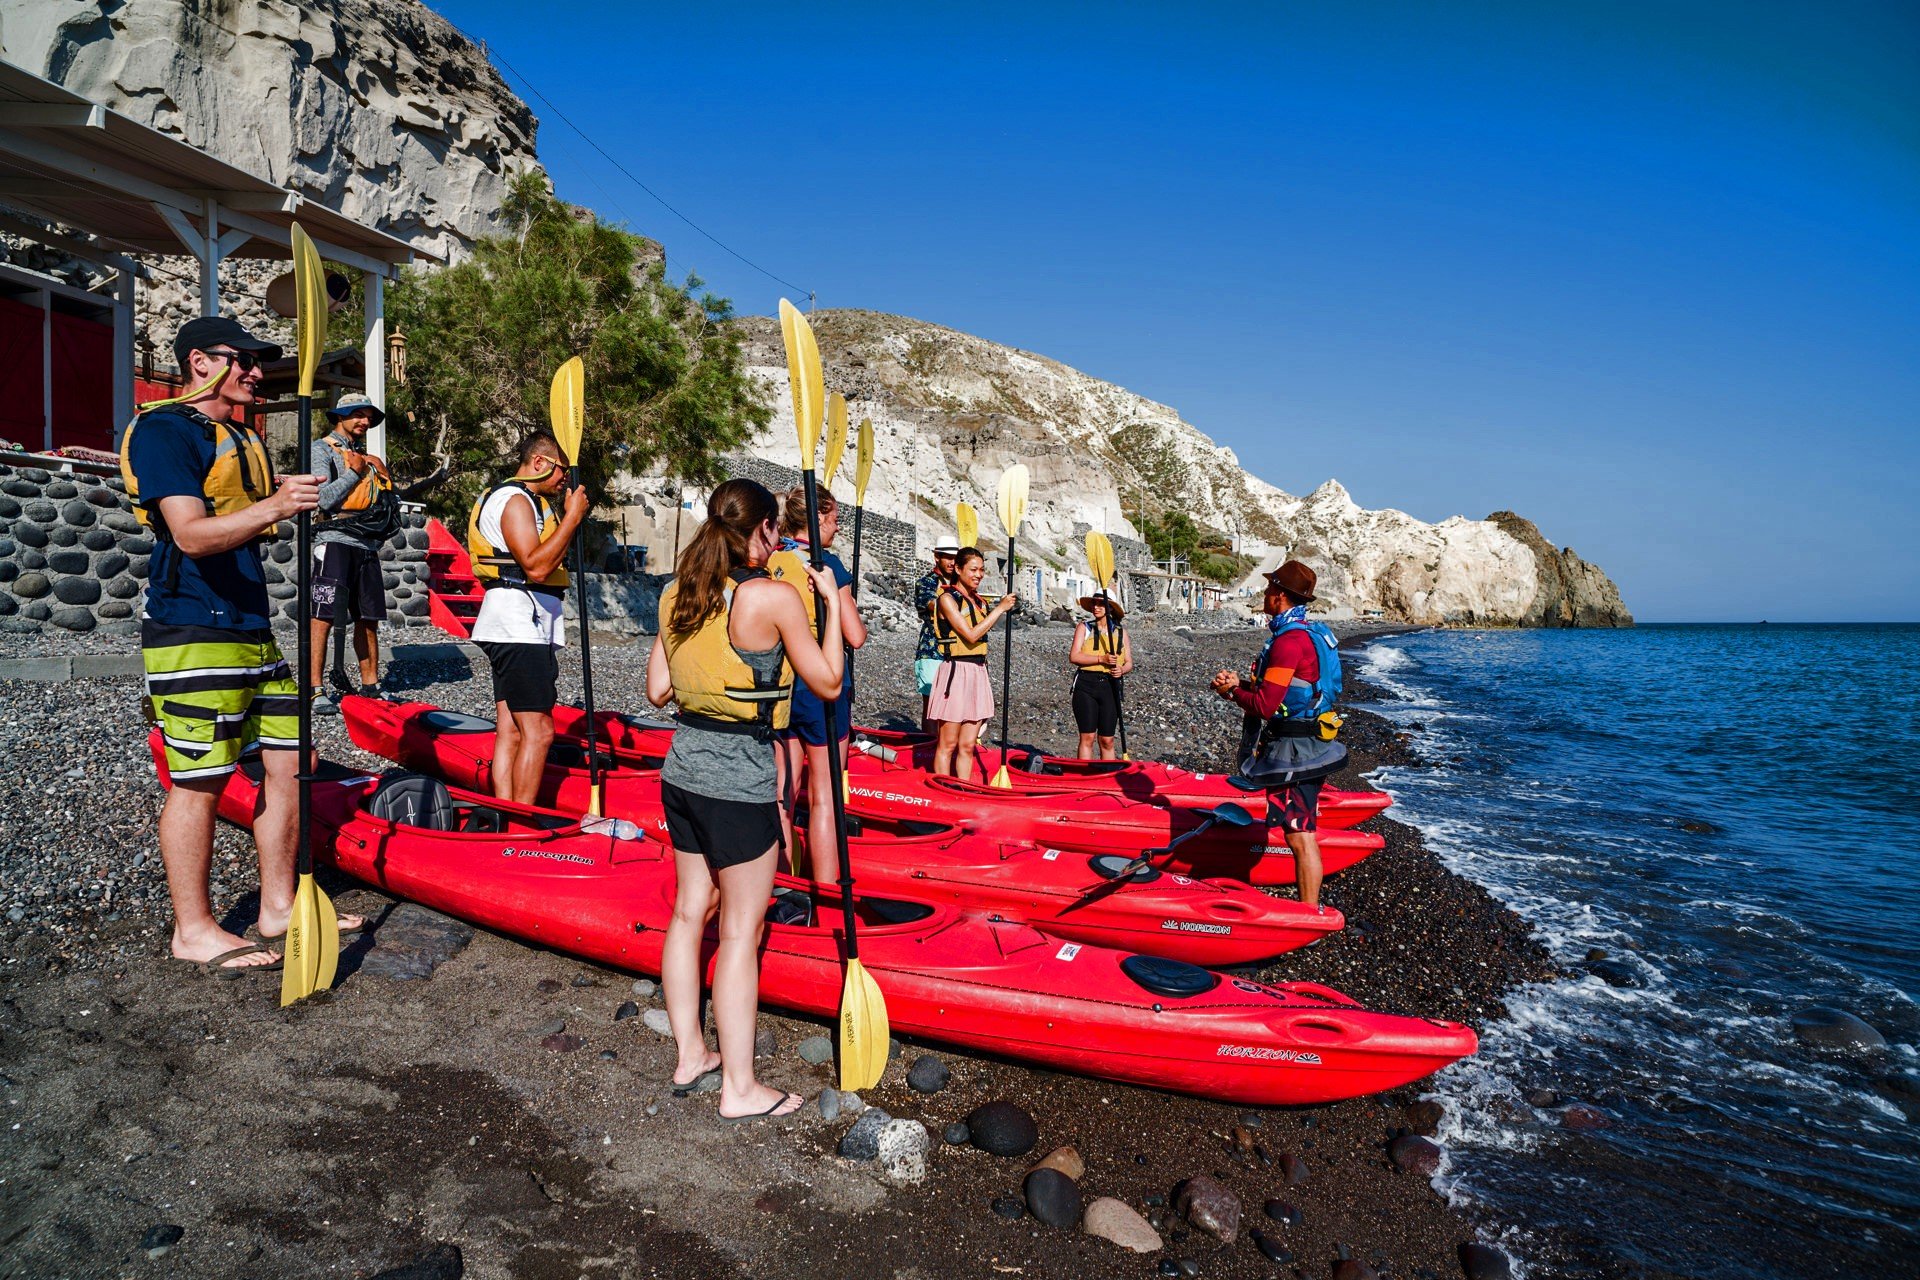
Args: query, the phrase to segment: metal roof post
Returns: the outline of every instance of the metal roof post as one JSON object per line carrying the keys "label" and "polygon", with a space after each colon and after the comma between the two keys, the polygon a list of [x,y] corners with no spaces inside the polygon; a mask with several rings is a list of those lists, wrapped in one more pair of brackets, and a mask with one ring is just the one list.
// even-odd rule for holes
{"label": "metal roof post", "polygon": [[[364,310],[365,314],[364,359],[365,393],[372,403],[384,413],[387,400],[386,376],[387,372],[386,329],[384,317],[384,278],[380,272],[364,272]],[[368,450],[375,456],[387,459],[386,425],[383,421],[368,431]]]}
{"label": "metal roof post", "polygon": [[217,202],[211,197],[204,197],[203,202],[203,249],[199,256],[201,260],[201,316],[215,316],[219,314],[219,293],[218,270],[221,254],[218,217],[219,209]]}
{"label": "metal roof post", "polygon": [[53,449],[53,382],[52,359],[52,318],[51,291],[44,289],[36,290],[36,298],[42,310],[42,347],[41,352],[42,374],[43,450],[50,454]]}
{"label": "metal roof post", "polygon": [[118,260],[119,273],[116,281],[113,315],[114,366],[113,373],[113,437],[116,451],[134,412],[135,335],[134,330],[135,300],[135,281],[132,263],[123,257]]}

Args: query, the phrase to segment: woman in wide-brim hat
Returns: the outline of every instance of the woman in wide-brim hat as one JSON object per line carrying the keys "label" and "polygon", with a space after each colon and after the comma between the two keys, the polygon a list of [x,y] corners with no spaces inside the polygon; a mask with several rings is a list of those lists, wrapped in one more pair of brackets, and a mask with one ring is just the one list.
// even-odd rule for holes
{"label": "woman in wide-brim hat", "polygon": [[1125,612],[1119,602],[1102,590],[1077,601],[1092,617],[1076,625],[1069,656],[1075,668],[1072,692],[1072,707],[1079,734],[1078,759],[1118,759],[1114,739],[1120,719],[1119,680],[1134,668],[1130,642],[1121,623]]}

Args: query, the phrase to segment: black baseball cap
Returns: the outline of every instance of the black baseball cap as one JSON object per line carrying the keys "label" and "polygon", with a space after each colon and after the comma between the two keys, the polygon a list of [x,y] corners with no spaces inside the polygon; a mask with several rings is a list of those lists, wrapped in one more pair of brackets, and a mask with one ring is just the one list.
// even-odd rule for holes
{"label": "black baseball cap", "polygon": [[173,343],[177,366],[184,374],[190,352],[223,346],[256,352],[264,362],[279,359],[283,351],[279,345],[254,337],[237,320],[223,316],[208,316],[189,321],[180,328]]}

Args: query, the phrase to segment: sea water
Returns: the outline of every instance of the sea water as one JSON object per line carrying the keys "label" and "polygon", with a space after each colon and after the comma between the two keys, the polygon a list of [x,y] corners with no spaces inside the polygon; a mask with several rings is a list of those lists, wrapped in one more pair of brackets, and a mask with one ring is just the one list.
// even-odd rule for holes
{"label": "sea water", "polygon": [[[1740,1277],[1920,1274],[1920,1112],[1914,1113],[1920,1018],[1920,625],[1794,626],[1647,626],[1621,631],[1444,631],[1394,637],[1369,648],[1361,671],[1402,698],[1372,708],[1409,727],[1426,767],[1385,769],[1374,776],[1442,858],[1523,915],[1569,976],[1512,992],[1507,1019],[1481,1028],[1481,1053],[1436,1077],[1434,1093],[1450,1104],[1440,1189],[1473,1207],[1538,1274]],[[1802,1044],[1791,1019],[1813,1005],[1850,1011],[1885,1034],[1885,1049],[1849,1054]],[[1563,1108],[1574,1099],[1598,1109],[1605,1128],[1569,1128]],[[1588,970],[1593,951],[1617,962],[1611,983]],[[1535,1106],[1527,1094],[1551,1089],[1567,1102]]]}

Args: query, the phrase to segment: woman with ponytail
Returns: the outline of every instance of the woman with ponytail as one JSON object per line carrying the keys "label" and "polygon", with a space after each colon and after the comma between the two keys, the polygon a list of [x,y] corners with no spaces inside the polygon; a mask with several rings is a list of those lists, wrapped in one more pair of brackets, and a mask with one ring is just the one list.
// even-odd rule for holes
{"label": "woman with ponytail", "polygon": [[[758,990],[758,951],[781,838],[775,753],[775,734],[786,727],[795,675],[824,700],[838,696],[843,682],[844,656],[837,585],[829,571],[811,574],[824,609],[824,635],[817,641],[799,592],[768,575],[764,564],[779,544],[777,501],[763,486],[737,478],[719,485],[708,501],[708,517],[680,557],[678,574],[660,600],[661,633],[648,662],[647,695],[656,707],[675,701],[679,725],[661,771],[662,799],[675,858],[678,891],[662,959],[663,992],[679,1055],[671,1084],[678,1095],[691,1091],[704,1074],[721,1071],[720,1116],[730,1121],[791,1114],[805,1101],[757,1082],[752,1065]],[[712,997],[719,1051],[707,1050],[700,1023],[701,944],[707,921],[718,910],[719,932]]]}

